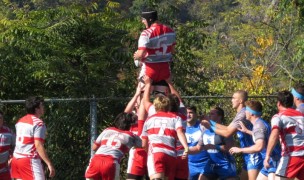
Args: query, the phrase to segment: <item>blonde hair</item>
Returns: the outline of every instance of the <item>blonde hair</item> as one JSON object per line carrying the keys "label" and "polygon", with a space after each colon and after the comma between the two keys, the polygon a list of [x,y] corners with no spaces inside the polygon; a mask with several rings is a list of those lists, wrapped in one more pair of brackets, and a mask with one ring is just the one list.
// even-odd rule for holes
{"label": "blonde hair", "polygon": [[153,104],[155,107],[156,112],[160,111],[164,111],[165,112],[169,111],[170,106],[170,102],[168,97],[164,96],[158,96],[160,97],[156,97],[153,102]]}

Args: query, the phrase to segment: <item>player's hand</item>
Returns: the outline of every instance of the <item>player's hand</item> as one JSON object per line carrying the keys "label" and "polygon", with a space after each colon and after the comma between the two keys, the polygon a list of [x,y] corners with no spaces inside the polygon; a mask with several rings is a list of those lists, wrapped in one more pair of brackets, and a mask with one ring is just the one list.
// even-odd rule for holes
{"label": "player's hand", "polygon": [[202,124],[205,128],[210,129],[211,127],[210,122],[209,121],[204,119],[205,120],[201,120],[201,126]]}
{"label": "player's hand", "polygon": [[182,156],[182,159],[186,159],[188,155],[189,151],[189,147],[188,149],[185,149]]}
{"label": "player's hand", "polygon": [[12,160],[13,159],[11,155],[8,160],[7,164],[10,168]]}
{"label": "player's hand", "polygon": [[55,176],[55,170],[52,164],[51,163],[47,165],[49,170],[49,177],[51,177],[51,178]]}
{"label": "player's hand", "polygon": [[248,130],[244,124],[244,123],[240,121],[236,124],[239,126],[237,129],[242,132],[247,133],[248,131]]}
{"label": "player's hand", "polygon": [[143,79],[146,85],[147,84],[152,84],[152,80],[149,76],[145,75],[143,78]]}
{"label": "player's hand", "polygon": [[143,87],[141,82],[139,82],[137,86],[136,93],[134,94],[139,95],[140,95],[143,90],[144,92],[144,85]]}
{"label": "player's hand", "polygon": [[203,146],[203,148],[204,150],[215,149],[215,146],[212,144],[207,144]]}
{"label": "player's hand", "polygon": [[269,156],[266,156],[263,163],[264,163],[264,167],[267,169],[270,167],[269,160],[270,159]]}
{"label": "player's hand", "polygon": [[169,78],[165,80],[168,84],[172,84],[172,76],[171,74]]}
{"label": "player's hand", "polygon": [[236,147],[232,147],[232,149],[231,147],[229,151],[230,153],[231,154],[241,153],[242,152],[241,148]]}
{"label": "player's hand", "polygon": [[137,51],[135,51],[133,55],[134,60],[139,60],[137,57]]}

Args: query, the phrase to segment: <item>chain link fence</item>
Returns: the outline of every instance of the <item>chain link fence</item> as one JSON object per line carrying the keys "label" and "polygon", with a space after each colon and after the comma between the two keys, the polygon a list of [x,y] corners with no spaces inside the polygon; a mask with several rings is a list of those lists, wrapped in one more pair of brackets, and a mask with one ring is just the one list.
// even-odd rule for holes
{"label": "chain link fence", "polygon": [[[91,147],[92,144],[102,130],[110,126],[116,115],[124,110],[125,106],[130,98],[96,98],[69,99],[45,99],[45,114],[42,118],[46,124],[47,128],[47,135],[45,147],[46,147],[48,154],[54,165],[56,170],[56,176],[51,179],[60,180],[73,180],[84,179],[84,174],[92,154]],[[231,107],[231,97],[207,96],[183,96],[185,106],[195,105],[200,114],[206,114],[212,106],[219,106],[225,110],[225,124],[229,124],[236,112]],[[25,115],[24,100],[8,100],[0,102],[1,109],[3,110],[6,125],[15,130],[14,126],[18,119]],[[259,100],[264,104],[263,119],[270,120],[271,116],[276,113],[276,100],[274,96],[258,96],[249,98]],[[121,176],[125,177],[126,164],[127,160],[127,156],[122,160],[121,167]],[[241,168],[241,159],[237,156],[238,168]]]}

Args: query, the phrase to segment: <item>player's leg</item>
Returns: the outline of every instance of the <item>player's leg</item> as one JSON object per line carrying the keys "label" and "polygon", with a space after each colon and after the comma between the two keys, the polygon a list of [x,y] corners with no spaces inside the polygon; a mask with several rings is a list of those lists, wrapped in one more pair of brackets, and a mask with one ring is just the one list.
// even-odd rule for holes
{"label": "player's leg", "polygon": [[100,178],[99,169],[99,160],[103,161],[97,157],[99,156],[94,155],[96,156],[93,156],[93,158],[91,158],[90,162],[85,172],[85,176],[86,180],[93,180],[97,178]]}
{"label": "player's leg", "polygon": [[202,174],[200,174],[198,178],[198,180],[209,180],[207,177]]}
{"label": "player's leg", "polygon": [[276,179],[281,178],[281,179],[283,178],[288,179],[288,178],[292,179],[297,178],[301,180],[304,179],[304,157],[288,156],[283,156],[280,158],[280,162],[277,168],[276,175]]}
{"label": "player's leg", "polygon": [[252,169],[248,171],[248,180],[256,180],[260,170],[256,169]]}
{"label": "player's leg", "polygon": [[248,171],[246,169],[242,168],[240,175],[239,173],[240,180],[248,180]]}
{"label": "player's leg", "polygon": [[[248,171],[247,172],[248,177],[245,179],[252,180],[256,180],[258,175],[260,171],[263,167],[263,160],[260,154],[252,153],[254,154],[247,154],[242,157],[244,157],[245,165],[247,167],[243,168]],[[241,178],[244,178],[244,176],[241,176]]]}
{"label": "player's leg", "polygon": [[150,179],[156,179],[154,180],[158,179],[162,179],[161,180],[165,179],[165,177],[164,173],[155,173],[157,174],[150,175]]}
{"label": "player's leg", "polygon": [[213,172],[217,175],[219,179],[231,180],[235,180],[238,179],[236,167],[235,161],[225,161],[227,162],[223,162],[220,164],[216,164],[213,169]]}
{"label": "player's leg", "polygon": [[276,173],[269,173],[268,176],[268,180],[274,180],[276,175],[274,174]]}
{"label": "player's leg", "polygon": [[[271,174],[268,174],[268,176],[264,175],[261,171],[258,175],[257,180],[269,180],[267,179],[271,180],[267,177]],[[272,174],[274,174],[273,172]],[[274,180],[273,178],[272,180]],[[273,177],[274,179],[274,176]]]}
{"label": "player's leg", "polygon": [[176,162],[177,160],[176,165],[175,176],[175,180],[187,180],[189,176],[188,159],[182,159],[182,156],[178,156]]}
{"label": "player's leg", "polygon": [[15,176],[15,172],[14,174],[12,173],[13,178],[18,179],[30,179],[37,180],[35,179],[43,180],[45,179],[44,170],[40,159],[26,158],[19,158],[21,159],[17,159],[18,172],[20,176],[18,177]]}
{"label": "player's leg", "polygon": [[142,149],[131,149],[129,153],[128,167],[127,170],[127,180],[142,180],[143,178],[147,173],[147,153]]}
{"label": "player's leg", "polygon": [[203,162],[194,162],[188,161],[189,173],[189,180],[197,180],[199,178],[200,174],[203,164]]}
{"label": "player's leg", "polygon": [[163,153],[155,153],[153,154],[149,154],[148,156],[147,163],[148,171],[150,179],[158,179],[156,178],[164,179],[165,177],[165,167],[163,161]]}

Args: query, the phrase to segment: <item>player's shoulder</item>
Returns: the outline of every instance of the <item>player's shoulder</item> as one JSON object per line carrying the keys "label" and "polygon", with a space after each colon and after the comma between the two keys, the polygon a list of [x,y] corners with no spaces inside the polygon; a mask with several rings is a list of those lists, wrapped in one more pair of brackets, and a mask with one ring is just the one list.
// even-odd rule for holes
{"label": "player's shoulder", "polygon": [[35,116],[32,117],[33,121],[33,125],[42,126],[44,126],[44,124],[43,120]]}
{"label": "player's shoulder", "polygon": [[151,28],[147,28],[149,29],[146,29],[142,31],[140,36],[150,36],[153,31],[153,29]]}
{"label": "player's shoulder", "polygon": [[20,123],[28,124],[34,126],[38,125],[39,126],[43,126],[44,124],[44,122],[39,118],[32,114],[28,114],[24,116],[17,122],[17,124]]}
{"label": "player's shoulder", "polygon": [[121,130],[117,128],[113,127],[109,127],[107,128],[102,132],[110,132],[110,133],[114,132],[126,135],[133,136],[135,135],[130,131],[126,130]]}

